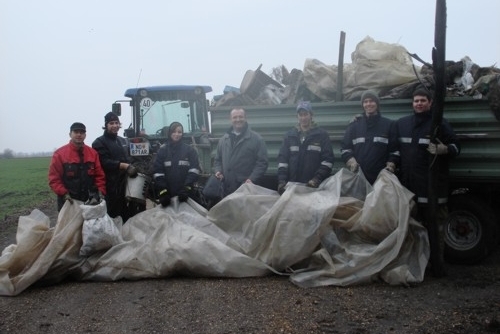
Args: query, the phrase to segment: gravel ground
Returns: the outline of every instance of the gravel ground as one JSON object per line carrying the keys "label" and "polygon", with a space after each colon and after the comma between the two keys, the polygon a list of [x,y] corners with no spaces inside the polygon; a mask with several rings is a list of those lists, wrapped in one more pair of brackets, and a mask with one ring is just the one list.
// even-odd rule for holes
{"label": "gravel ground", "polygon": [[[304,289],[291,284],[286,277],[274,276],[260,278],[226,279],[179,277],[150,280],[110,282],[76,282],[68,281],[52,286],[33,286],[15,297],[0,297],[0,334],[7,333],[500,333],[500,248],[480,264],[472,266],[447,265],[448,276],[438,279],[428,275],[422,283],[411,287],[393,286],[377,282],[366,285],[347,287],[327,287]],[[13,215],[0,222],[0,249],[15,241],[17,217]],[[57,213],[52,200],[40,209],[55,221]]]}

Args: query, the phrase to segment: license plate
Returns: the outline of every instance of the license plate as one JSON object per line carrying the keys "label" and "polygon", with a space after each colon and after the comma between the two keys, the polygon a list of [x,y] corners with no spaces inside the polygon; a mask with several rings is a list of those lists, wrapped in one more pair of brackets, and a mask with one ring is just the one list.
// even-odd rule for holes
{"label": "license plate", "polygon": [[144,156],[149,155],[149,143],[130,143],[130,155],[133,156]]}

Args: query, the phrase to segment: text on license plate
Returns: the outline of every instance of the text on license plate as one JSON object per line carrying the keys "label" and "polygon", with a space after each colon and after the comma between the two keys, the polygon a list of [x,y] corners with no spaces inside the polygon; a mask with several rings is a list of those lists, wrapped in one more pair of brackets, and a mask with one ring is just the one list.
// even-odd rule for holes
{"label": "text on license plate", "polygon": [[149,155],[149,143],[130,143],[130,155],[133,156],[142,156]]}

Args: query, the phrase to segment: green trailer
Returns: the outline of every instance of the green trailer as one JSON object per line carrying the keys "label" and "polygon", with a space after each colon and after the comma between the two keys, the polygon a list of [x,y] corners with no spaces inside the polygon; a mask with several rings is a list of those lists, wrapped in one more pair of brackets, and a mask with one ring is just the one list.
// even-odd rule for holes
{"label": "green trailer", "polygon": [[[450,190],[449,217],[445,230],[446,249],[445,254],[447,261],[458,263],[475,263],[489,254],[498,244],[498,231],[500,227],[500,123],[493,114],[486,99],[475,99],[471,97],[454,97],[445,99],[444,116],[450,122],[461,141],[462,150],[460,155],[452,161],[450,168]],[[262,184],[271,189],[277,189],[277,156],[284,134],[297,123],[295,105],[274,105],[270,106],[254,105],[243,106],[247,113],[247,119],[252,129],[261,134],[268,148],[269,167]],[[329,133],[335,154],[334,174],[345,165],[340,158],[340,143],[349,121],[362,112],[360,101],[335,102],[313,103],[314,121]],[[219,138],[226,132],[230,125],[229,114],[232,107],[220,107],[210,109],[211,121],[211,129],[210,140],[212,144],[212,157]],[[395,120],[412,113],[412,102],[408,99],[390,99],[381,101],[381,114]],[[204,166],[208,171],[212,166]]]}

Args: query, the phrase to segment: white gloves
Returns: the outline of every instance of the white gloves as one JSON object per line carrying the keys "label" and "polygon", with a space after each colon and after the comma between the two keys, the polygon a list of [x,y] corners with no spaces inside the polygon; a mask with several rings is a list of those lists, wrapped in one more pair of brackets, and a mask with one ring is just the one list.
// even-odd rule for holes
{"label": "white gloves", "polygon": [[430,154],[437,155],[441,155],[446,154],[448,153],[448,149],[447,145],[444,144],[438,139],[437,138],[438,144],[430,143],[428,146],[427,150]]}
{"label": "white gloves", "polygon": [[359,170],[359,165],[354,157],[351,157],[346,163],[346,165],[352,173],[353,172],[357,172],[358,168]]}

